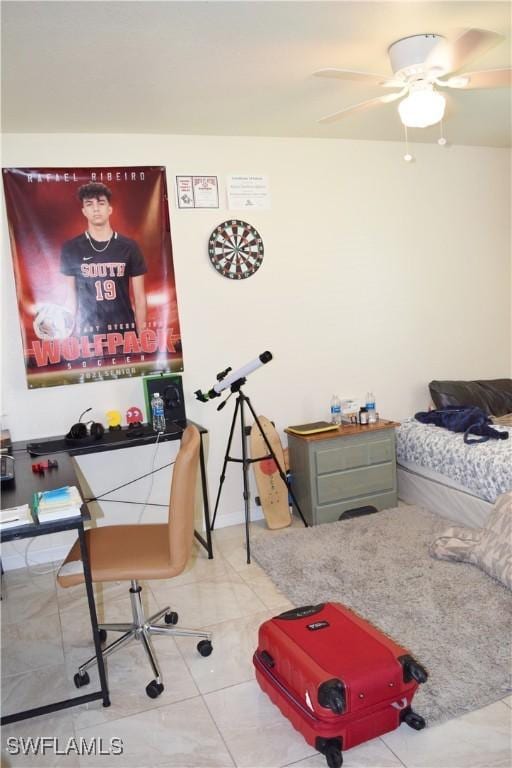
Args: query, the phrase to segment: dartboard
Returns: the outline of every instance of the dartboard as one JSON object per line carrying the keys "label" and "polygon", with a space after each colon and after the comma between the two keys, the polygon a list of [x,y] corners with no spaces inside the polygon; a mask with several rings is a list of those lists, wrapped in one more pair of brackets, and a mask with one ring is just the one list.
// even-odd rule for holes
{"label": "dartboard", "polygon": [[263,259],[264,251],[262,239],[256,229],[246,222],[239,220],[228,220],[217,226],[210,236],[208,250],[210,261],[218,272],[227,278],[237,280],[248,278],[256,272],[261,265]]}

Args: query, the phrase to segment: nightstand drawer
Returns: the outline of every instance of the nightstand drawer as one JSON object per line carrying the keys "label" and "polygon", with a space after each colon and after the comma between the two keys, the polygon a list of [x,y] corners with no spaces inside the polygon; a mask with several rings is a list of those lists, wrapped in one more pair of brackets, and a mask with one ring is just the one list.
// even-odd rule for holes
{"label": "nightstand drawer", "polygon": [[349,439],[343,442],[332,443],[323,448],[318,448],[316,452],[316,471],[318,475],[363,467],[367,467],[372,465],[391,461],[395,452],[394,440],[385,434],[382,438],[374,434],[371,440]]}
{"label": "nightstand drawer", "polygon": [[345,472],[341,472],[317,477],[317,499],[319,504],[328,504],[337,501],[375,493],[394,491],[396,474],[394,463],[388,462]]}

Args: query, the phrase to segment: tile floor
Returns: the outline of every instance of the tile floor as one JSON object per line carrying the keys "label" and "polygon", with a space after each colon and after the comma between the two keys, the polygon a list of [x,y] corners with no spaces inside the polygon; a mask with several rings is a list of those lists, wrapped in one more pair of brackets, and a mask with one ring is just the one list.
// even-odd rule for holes
{"label": "tile floor", "polygon": [[[54,767],[113,766],[188,768],[213,767],[268,768],[293,765],[299,768],[324,768],[326,760],[307,744],[256,685],[251,662],[258,626],[265,619],[292,606],[256,564],[246,565],[243,526],[235,526],[214,532],[215,559],[208,561],[203,550],[197,547],[187,571],[174,580],[147,582],[143,598],[149,611],[169,603],[179,612],[182,626],[207,627],[213,631],[214,654],[207,658],[199,657],[194,639],[153,638],[164,674],[165,692],[155,701],[146,696],[145,687],[151,676],[142,648],[137,642],[110,658],[108,668],[112,706],[104,709],[100,702],[3,727],[2,736],[2,766],[29,768],[33,765]],[[82,586],[62,591],[55,583],[54,573],[35,576],[23,570],[5,574],[6,597],[2,602],[2,714],[75,694],[72,678],[78,662],[92,654],[86,603]],[[512,696],[494,704],[453,721],[417,733],[403,724],[398,730],[344,753],[345,768],[490,768],[511,765]],[[97,603],[101,621],[123,621],[130,615],[126,584],[97,585]],[[37,736],[55,738],[43,755],[15,755],[13,745]],[[97,751],[111,754],[61,754],[69,743],[89,745],[94,736]],[[252,537],[262,532],[262,522],[252,524]],[[123,755],[113,754],[119,743],[122,739]],[[90,685],[98,686],[93,672]]]}

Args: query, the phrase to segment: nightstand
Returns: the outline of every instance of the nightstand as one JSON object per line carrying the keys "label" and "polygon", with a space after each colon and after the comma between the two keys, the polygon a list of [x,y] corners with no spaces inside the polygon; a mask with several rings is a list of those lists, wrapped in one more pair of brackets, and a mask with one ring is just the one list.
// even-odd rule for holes
{"label": "nightstand", "polygon": [[397,422],[380,419],[375,425],[344,424],[332,431],[302,436],[287,431],[292,489],[308,524],[312,525],[335,521],[346,512],[365,506],[373,506],[379,509],[397,506],[397,490],[395,440],[395,427],[400,426]]}

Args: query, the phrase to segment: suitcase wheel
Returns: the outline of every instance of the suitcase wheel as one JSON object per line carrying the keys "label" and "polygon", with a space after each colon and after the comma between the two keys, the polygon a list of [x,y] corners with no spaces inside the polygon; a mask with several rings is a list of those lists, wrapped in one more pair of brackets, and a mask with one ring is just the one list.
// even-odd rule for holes
{"label": "suitcase wheel", "polygon": [[320,705],[329,709],[336,714],[341,714],[345,709],[345,691],[343,683],[338,679],[332,679],[322,683],[318,690],[318,701]]}
{"label": "suitcase wheel", "polygon": [[329,768],[341,768],[343,761],[342,752],[341,748],[342,744],[341,739],[326,739],[318,737],[315,742],[315,746],[318,751],[326,757],[326,761]]}
{"label": "suitcase wheel", "polygon": [[343,761],[343,759],[341,751],[337,745],[332,744],[327,746],[325,752],[326,761],[329,768],[341,768]]}
{"label": "suitcase wheel", "polygon": [[428,677],[428,674],[422,665],[417,662],[413,660],[413,661],[409,663],[409,667],[410,673],[413,679],[420,684],[425,683]]}
{"label": "suitcase wheel", "polygon": [[407,654],[398,658],[398,661],[403,665],[403,679],[406,684],[413,679],[420,684],[424,683],[428,679],[428,674],[424,667],[420,664],[411,656]]}
{"label": "suitcase wheel", "polygon": [[416,730],[421,730],[427,725],[423,717],[411,710],[410,710],[404,714],[403,721],[412,728]]}

